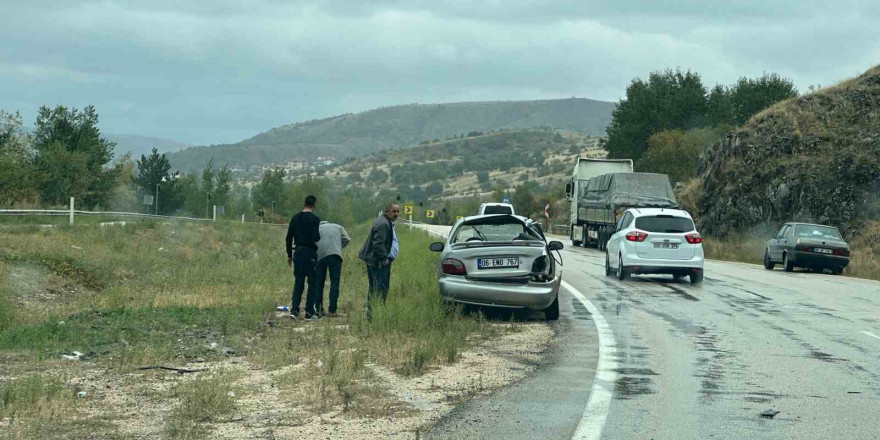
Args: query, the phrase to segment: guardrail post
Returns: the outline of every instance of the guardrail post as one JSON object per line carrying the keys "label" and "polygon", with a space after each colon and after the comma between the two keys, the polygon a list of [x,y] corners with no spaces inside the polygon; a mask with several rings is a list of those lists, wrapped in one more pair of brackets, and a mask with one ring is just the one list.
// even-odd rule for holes
{"label": "guardrail post", "polygon": [[75,202],[74,201],[74,197],[70,197],[69,214],[69,224],[72,225],[74,224],[74,206]]}
{"label": "guardrail post", "polygon": [[217,205],[213,205],[213,214],[212,221],[215,221],[216,223],[217,211]]}
{"label": "guardrail post", "polygon": [[241,218],[241,222],[244,223],[245,221],[245,214],[242,214]]}

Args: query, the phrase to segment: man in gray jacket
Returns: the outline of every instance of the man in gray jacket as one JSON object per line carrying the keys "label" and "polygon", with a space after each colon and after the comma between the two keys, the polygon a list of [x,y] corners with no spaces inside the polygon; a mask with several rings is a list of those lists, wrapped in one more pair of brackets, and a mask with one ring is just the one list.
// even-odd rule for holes
{"label": "man in gray jacket", "polygon": [[365,242],[359,253],[358,257],[365,262],[367,270],[369,286],[369,293],[367,297],[366,320],[372,320],[370,303],[372,299],[379,298],[385,303],[390,285],[391,264],[397,257],[399,246],[395,228],[395,224],[400,212],[399,203],[393,202],[386,206],[383,213],[377,217]]}
{"label": "man in gray jacket", "polygon": [[321,220],[319,228],[321,238],[317,244],[318,248],[317,255],[318,259],[317,266],[317,293],[315,310],[324,315],[323,301],[325,284],[328,270],[330,274],[330,289],[329,316],[336,316],[339,294],[340,275],[343,261],[341,250],[349,244],[350,238],[345,229],[340,225]]}

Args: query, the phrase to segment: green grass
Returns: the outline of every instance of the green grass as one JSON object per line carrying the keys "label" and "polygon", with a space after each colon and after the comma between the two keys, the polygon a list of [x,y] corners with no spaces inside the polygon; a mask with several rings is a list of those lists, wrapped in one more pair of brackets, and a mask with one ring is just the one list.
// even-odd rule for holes
{"label": "green grass", "polygon": [[219,421],[233,413],[235,409],[234,394],[236,390],[232,383],[233,378],[225,374],[218,374],[213,376],[196,379],[178,386],[172,391],[172,397],[181,400],[168,416],[166,429],[170,438],[180,440],[205,438],[210,432],[210,428],[205,424]]}
{"label": "green grass", "polygon": [[[28,369],[53,372],[63,351],[79,351],[87,354],[87,364],[123,377],[146,365],[180,365],[200,358],[209,362],[225,360],[224,350],[209,348],[212,342],[236,352],[253,365],[269,370],[305,363],[321,366],[307,370],[295,369],[281,376],[292,404],[302,404],[319,413],[334,408],[367,416],[384,416],[399,409],[390,404],[382,406],[383,394],[366,364],[379,364],[405,375],[418,375],[438,364],[453,363],[475,335],[487,336],[492,332],[480,316],[465,316],[439,298],[436,282],[438,254],[427,251],[432,238],[419,231],[400,230],[401,255],[392,267],[391,287],[386,304],[376,304],[371,323],[364,319],[367,284],[365,266],[355,257],[368,231],[367,225],[348,229],[353,241],[345,250],[339,310],[343,317],[315,322],[292,322],[274,312],[276,304],[289,304],[293,278],[283,250],[285,228],[225,222],[202,223],[137,221],[124,226],[98,227],[90,224],[38,229],[25,225],[0,228],[0,355],[13,359],[5,371]],[[221,384],[208,377],[163,398],[171,400],[165,433],[174,438],[203,438],[209,435],[208,420],[197,410],[204,407],[222,415],[228,385],[235,387],[234,377]],[[31,406],[16,404],[16,413],[47,422],[44,413]],[[32,387],[33,393],[55,402],[55,388]]]}

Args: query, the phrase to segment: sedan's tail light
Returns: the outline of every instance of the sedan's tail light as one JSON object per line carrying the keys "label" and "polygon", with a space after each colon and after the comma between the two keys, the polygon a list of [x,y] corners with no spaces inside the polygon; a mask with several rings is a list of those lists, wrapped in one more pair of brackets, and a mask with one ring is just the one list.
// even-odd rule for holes
{"label": "sedan's tail light", "polygon": [[625,235],[626,240],[634,242],[643,242],[647,238],[648,234],[644,232],[640,231],[632,231]]}
{"label": "sedan's tail light", "polygon": [[833,251],[833,255],[850,257],[849,256],[850,254],[850,251],[846,249],[834,249]]}
{"label": "sedan's tail light", "polygon": [[467,273],[465,265],[459,260],[450,258],[442,260],[442,273],[450,275],[466,275]]}
{"label": "sedan's tail light", "polygon": [[685,238],[689,244],[700,244],[702,241],[701,235],[698,233],[691,233],[685,235]]}

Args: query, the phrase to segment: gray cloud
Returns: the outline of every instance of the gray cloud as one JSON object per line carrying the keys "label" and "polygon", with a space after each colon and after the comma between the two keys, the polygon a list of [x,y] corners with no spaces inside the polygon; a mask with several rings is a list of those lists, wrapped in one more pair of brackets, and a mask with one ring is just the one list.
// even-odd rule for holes
{"label": "gray cloud", "polygon": [[280,124],[400,103],[547,98],[578,96],[614,101],[620,98],[631,79],[668,66],[699,71],[707,85],[733,82],[739,77],[775,72],[792,78],[803,91],[811,84],[828,85],[861,72],[880,60],[880,7],[868,2],[771,2],[752,0],[711,4],[696,0],[669,2],[645,1],[380,1],[376,2],[232,1],[135,1],[67,2],[41,0],[0,6],[8,17],[0,32],[0,109],[21,110],[30,121],[39,105],[97,105],[105,131],[165,137],[197,143],[233,142]]}

